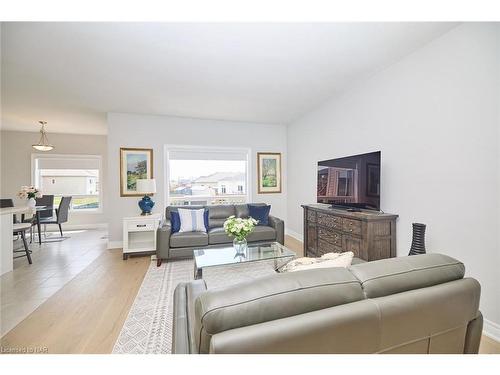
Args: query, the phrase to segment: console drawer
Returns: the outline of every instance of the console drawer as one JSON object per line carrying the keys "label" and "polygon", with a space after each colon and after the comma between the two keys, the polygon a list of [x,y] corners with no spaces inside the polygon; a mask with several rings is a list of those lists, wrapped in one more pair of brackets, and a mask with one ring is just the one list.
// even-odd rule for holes
{"label": "console drawer", "polygon": [[316,223],[316,213],[317,212],[308,210],[307,213],[307,220],[312,223]]}
{"label": "console drawer", "polygon": [[155,229],[155,222],[143,223],[145,222],[129,222],[127,225],[127,229],[129,232],[148,231],[154,231]]}
{"label": "console drawer", "polygon": [[361,235],[361,221],[350,219],[343,218],[343,226],[342,230],[348,233],[357,235]]}
{"label": "console drawer", "polygon": [[338,246],[336,246],[328,242],[319,239],[318,243],[318,247],[317,256],[319,257],[324,254],[332,252],[343,252],[342,247]]}
{"label": "console drawer", "polygon": [[340,230],[342,230],[342,218],[337,216],[328,215],[321,213],[317,213],[317,223],[320,225],[330,228]]}
{"label": "console drawer", "polygon": [[345,252],[351,251],[354,253],[354,257],[363,258],[359,255],[361,255],[361,242],[362,240],[360,238],[354,237],[348,235],[344,235],[343,238],[343,248]]}
{"label": "console drawer", "polygon": [[341,232],[320,227],[319,228],[319,239],[322,240],[329,242],[334,245],[341,247],[342,245],[342,236]]}

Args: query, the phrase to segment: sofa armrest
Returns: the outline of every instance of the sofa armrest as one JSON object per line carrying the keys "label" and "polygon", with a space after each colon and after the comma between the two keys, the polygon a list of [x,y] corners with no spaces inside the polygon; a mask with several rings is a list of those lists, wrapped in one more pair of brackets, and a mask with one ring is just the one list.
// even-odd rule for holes
{"label": "sofa armrest", "polygon": [[282,244],[284,244],[284,221],[278,218],[271,215],[269,215],[269,226],[270,226],[276,230],[276,241]]}
{"label": "sofa armrest", "polygon": [[174,292],[173,315],[172,350],[172,354],[197,354],[196,346],[194,336],[194,307],[196,298],[202,293],[206,291],[206,283],[202,280],[195,280],[188,283],[179,283]]}
{"label": "sofa armrest", "polygon": [[157,242],[156,253],[157,259],[168,259],[169,257],[170,242],[171,230],[170,221],[166,220],[163,226],[159,227],[157,231]]}
{"label": "sofa armrest", "polygon": [[483,318],[482,314],[479,310],[476,317],[468,323],[465,340],[464,350],[464,354],[478,354],[482,334],[483,326]]}

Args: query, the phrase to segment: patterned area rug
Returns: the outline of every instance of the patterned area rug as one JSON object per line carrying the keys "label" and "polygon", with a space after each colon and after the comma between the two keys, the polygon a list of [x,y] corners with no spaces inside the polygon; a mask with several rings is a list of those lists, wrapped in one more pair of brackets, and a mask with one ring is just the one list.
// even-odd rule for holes
{"label": "patterned area rug", "polygon": [[[160,267],[156,267],[156,260],[152,261],[122,329],[113,349],[113,353],[130,354],[167,354],[171,353],[173,314],[173,296],[175,288],[179,283],[194,280],[194,261],[190,259],[163,263]],[[281,259],[258,262],[249,262],[205,268],[203,272],[203,277],[208,289],[222,288],[253,280],[276,273],[274,271],[290,259]]]}
{"label": "patterned area rug", "polygon": [[135,300],[113,349],[113,353],[128,354],[169,354],[171,350],[172,339],[173,297],[174,289],[179,283],[192,280],[194,271],[193,260],[183,260],[161,264],[160,268],[156,266],[156,262],[152,262],[148,270]]}

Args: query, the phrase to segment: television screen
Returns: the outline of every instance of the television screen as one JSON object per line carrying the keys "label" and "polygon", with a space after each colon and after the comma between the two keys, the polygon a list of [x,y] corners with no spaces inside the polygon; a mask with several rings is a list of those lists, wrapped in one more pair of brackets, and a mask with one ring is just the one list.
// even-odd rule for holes
{"label": "television screen", "polygon": [[317,202],[339,206],[366,209],[380,210],[380,173],[381,151],[328,160],[318,162],[317,191]]}

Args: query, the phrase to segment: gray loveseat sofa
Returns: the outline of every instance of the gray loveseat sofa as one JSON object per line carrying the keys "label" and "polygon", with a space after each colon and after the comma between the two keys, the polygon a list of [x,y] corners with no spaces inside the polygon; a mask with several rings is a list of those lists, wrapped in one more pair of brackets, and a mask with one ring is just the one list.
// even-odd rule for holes
{"label": "gray loveseat sofa", "polygon": [[[203,248],[220,247],[226,244],[232,243],[233,239],[226,234],[223,228],[223,223],[229,216],[233,215],[244,218],[248,217],[249,213],[247,204],[239,205],[221,205],[180,207],[176,206],[167,206],[165,214],[165,221],[161,228],[157,231],[157,253],[158,265],[163,260],[179,258],[188,258],[193,256],[193,250]],[[179,232],[172,234],[171,231],[170,213],[180,208],[184,208],[197,209],[204,208],[208,209],[209,229],[207,233],[201,232]],[[248,236],[247,241],[250,243],[263,243],[276,241],[284,245],[284,221],[273,216],[269,215],[269,226],[264,226],[260,225],[255,227],[254,231]],[[265,203],[252,203],[252,205],[263,206]]]}
{"label": "gray loveseat sofa", "polygon": [[319,269],[278,274],[224,288],[207,290],[202,279],[178,285],[174,294],[173,353],[345,353],[477,353],[481,337],[483,321],[479,308],[480,284],[473,278],[464,278],[465,267],[460,261],[441,254],[426,254],[407,257],[393,258],[353,265],[349,269],[341,268]]}

